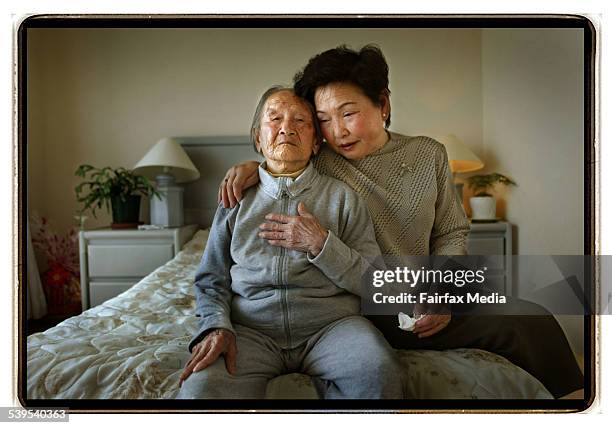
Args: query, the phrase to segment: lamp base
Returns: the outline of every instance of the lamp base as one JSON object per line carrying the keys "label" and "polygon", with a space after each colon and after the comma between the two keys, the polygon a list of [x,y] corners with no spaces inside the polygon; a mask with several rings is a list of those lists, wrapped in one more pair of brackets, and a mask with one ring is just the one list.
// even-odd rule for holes
{"label": "lamp base", "polygon": [[184,225],[183,210],[183,195],[184,189],[180,186],[163,186],[159,185],[157,189],[161,196],[161,200],[153,195],[150,200],[150,208],[151,224],[166,227],[180,227]]}

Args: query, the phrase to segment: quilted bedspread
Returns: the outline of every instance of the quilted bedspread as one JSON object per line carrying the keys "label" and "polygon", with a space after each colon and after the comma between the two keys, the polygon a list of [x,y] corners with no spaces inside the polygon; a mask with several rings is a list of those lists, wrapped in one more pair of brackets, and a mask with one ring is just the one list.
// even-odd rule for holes
{"label": "quilted bedspread", "polygon": [[[109,399],[174,398],[178,392],[178,378],[189,356],[187,344],[199,328],[194,312],[193,278],[204,248],[207,235],[207,231],[199,231],[175,258],[153,272],[124,293],[61,323],[46,331],[27,337],[27,397],[34,399]],[[499,356],[485,351],[472,349],[459,349],[450,351],[398,351],[409,376],[409,386],[412,397],[441,399],[448,398],[552,398],[542,384],[526,372]],[[294,373],[276,378],[269,383],[267,394],[269,398],[318,398],[308,376]]]}

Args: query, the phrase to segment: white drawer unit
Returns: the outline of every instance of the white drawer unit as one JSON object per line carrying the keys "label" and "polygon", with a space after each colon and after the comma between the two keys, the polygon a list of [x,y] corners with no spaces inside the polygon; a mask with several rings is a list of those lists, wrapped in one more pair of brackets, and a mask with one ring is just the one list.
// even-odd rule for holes
{"label": "white drawer unit", "polygon": [[79,237],[82,303],[83,310],[97,305],[125,291],[154,270],[173,258],[198,229],[197,225],[179,227],[160,230],[123,230],[101,229],[80,232]]}
{"label": "white drawer unit", "polygon": [[166,244],[128,245],[121,246],[113,245],[90,245],[87,250],[89,274],[90,277],[115,277],[119,276],[132,277],[142,277],[172,258],[174,254],[174,245],[170,243]]}
{"label": "white drawer unit", "polygon": [[478,223],[472,222],[467,244],[469,255],[478,255],[483,256],[487,267],[489,268],[486,275],[488,287],[494,290],[509,296],[513,296],[512,269],[512,228],[510,223],[502,221],[490,223]]}

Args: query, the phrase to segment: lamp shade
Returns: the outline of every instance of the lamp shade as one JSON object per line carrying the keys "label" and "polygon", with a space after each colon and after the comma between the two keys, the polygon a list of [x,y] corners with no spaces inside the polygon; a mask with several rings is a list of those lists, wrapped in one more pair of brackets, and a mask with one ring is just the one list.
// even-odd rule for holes
{"label": "lamp shade", "polygon": [[472,172],[483,168],[484,164],[462,141],[453,134],[451,134],[435,138],[445,146],[448,156],[451,172],[456,173]]}
{"label": "lamp shade", "polygon": [[172,175],[177,183],[194,181],[198,179],[200,174],[182,147],[173,138],[164,138],[156,143],[138,163],[134,166],[134,171],[150,179],[154,179],[158,174],[168,173]]}

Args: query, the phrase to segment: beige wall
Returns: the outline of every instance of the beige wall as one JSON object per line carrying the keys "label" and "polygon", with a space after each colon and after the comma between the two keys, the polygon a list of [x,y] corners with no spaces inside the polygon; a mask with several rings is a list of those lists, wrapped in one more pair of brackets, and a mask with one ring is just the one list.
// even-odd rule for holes
{"label": "beige wall", "polygon": [[[77,208],[73,188],[78,182],[72,173],[80,163],[132,167],[158,139],[168,136],[247,134],[255,104],[263,90],[272,84],[290,83],[294,73],[314,54],[342,43],[354,46],[375,43],[381,46],[389,62],[393,109],[393,130],[406,133],[424,133],[434,135],[454,132],[477,150],[481,148],[482,104],[479,30],[240,30],[164,29],[151,30],[91,29],[34,29],[29,38],[29,145],[30,157],[29,174],[31,208],[49,217],[63,230],[74,224],[73,215]],[[86,227],[107,225],[111,219],[103,214],[98,221],[88,220]]]}
{"label": "beige wall", "polygon": [[489,29],[482,32],[483,143],[485,148],[484,160],[487,170],[505,173],[516,179],[518,186],[504,193],[505,213],[508,220],[516,225],[515,246],[518,254],[583,254],[583,214],[584,156],[583,149],[583,64],[582,29],[529,29],[511,30]]}
{"label": "beige wall", "polygon": [[[583,146],[583,44],[582,31],[575,29],[529,29],[513,30],[489,29],[482,32],[483,143],[485,148],[484,159],[488,171],[499,171],[515,178],[519,186],[503,193],[506,218],[515,225],[514,241],[517,254],[563,255],[583,254],[584,223],[583,210],[584,161]],[[583,354],[583,320],[580,316],[557,316],[576,354]],[[525,291],[519,283],[519,296]]]}

